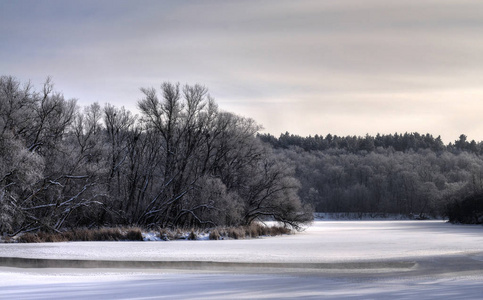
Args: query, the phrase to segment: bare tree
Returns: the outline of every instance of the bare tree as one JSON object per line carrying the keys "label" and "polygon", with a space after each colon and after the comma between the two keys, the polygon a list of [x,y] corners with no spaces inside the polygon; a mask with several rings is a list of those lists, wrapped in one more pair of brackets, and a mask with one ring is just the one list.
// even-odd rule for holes
{"label": "bare tree", "polygon": [[255,136],[261,128],[251,119],[220,111],[204,86],[162,83],[160,95],[153,89],[141,89],[145,96],[138,104],[141,114],[139,120],[127,110],[109,105],[102,108],[96,103],[82,109],[76,106],[76,100],[65,100],[63,95],[54,91],[53,82],[48,78],[40,92],[35,92],[29,83],[23,86],[12,77],[0,77],[0,231],[12,233],[35,230],[59,231],[67,227],[125,224],[164,227],[232,225],[247,224],[261,218],[271,218],[295,226],[305,221],[307,211],[297,196],[298,184],[293,178],[291,169],[263,145]]}

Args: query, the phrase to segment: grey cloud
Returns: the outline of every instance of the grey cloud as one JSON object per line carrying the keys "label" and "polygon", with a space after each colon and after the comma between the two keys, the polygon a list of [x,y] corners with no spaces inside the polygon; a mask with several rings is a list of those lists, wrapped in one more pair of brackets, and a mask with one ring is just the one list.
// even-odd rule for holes
{"label": "grey cloud", "polygon": [[[39,82],[50,74],[68,96],[79,97],[81,102],[106,101],[129,106],[138,99],[140,86],[157,86],[164,80],[206,84],[223,108],[254,117],[270,131],[286,130],[305,134],[336,130],[343,132],[354,130],[371,131],[376,125],[383,129],[403,131],[418,127],[438,134],[442,120],[451,120],[453,128],[473,130],[463,119],[465,110],[459,111],[461,118],[453,117],[449,102],[456,96],[453,91],[479,90],[483,79],[483,41],[480,37],[483,28],[483,3],[476,1],[388,1],[381,0],[295,1],[105,1],[26,1],[0,2],[0,34],[5,42],[0,45],[0,69],[9,74]],[[426,99],[437,92],[442,94],[440,102]],[[305,114],[311,122],[303,122]],[[474,101],[470,104],[479,108],[479,104]]]}

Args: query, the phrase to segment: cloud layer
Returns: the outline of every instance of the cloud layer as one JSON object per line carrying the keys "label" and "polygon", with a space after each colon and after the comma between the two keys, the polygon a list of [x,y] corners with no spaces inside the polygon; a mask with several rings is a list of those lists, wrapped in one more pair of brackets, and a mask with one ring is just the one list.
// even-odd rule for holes
{"label": "cloud layer", "polygon": [[382,0],[296,1],[78,1],[0,1],[0,69],[2,73],[40,84],[49,74],[66,96],[79,98],[79,103],[108,102],[134,110],[136,101],[142,96],[138,87],[158,86],[163,80],[205,84],[223,109],[252,117],[265,127],[265,131],[276,135],[286,131],[304,135],[321,134],[357,135],[414,131],[442,136],[445,141],[453,141],[463,132],[471,139],[483,140],[483,124],[479,119],[482,109],[483,83],[483,4],[479,1],[386,1]]}

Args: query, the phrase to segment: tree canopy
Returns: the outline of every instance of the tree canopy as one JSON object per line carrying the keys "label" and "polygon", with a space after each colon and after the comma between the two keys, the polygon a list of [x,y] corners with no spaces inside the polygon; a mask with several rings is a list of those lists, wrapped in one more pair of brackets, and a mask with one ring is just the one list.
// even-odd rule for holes
{"label": "tree canopy", "polygon": [[40,230],[53,231],[82,226],[138,225],[148,227],[200,227],[247,224],[265,218],[281,221],[296,228],[312,218],[310,207],[302,204],[297,193],[300,183],[293,177],[294,169],[288,161],[276,154],[255,136],[260,127],[253,120],[220,110],[206,88],[200,85],[180,85],[167,82],[162,84],[159,91],[152,88],[141,88],[144,97],[137,103],[141,114],[136,116],[126,109],[107,104],[103,107],[96,103],[80,108],[74,100],[65,100],[62,94],[55,92],[52,82],[48,79],[41,91],[35,91],[30,84],[23,84],[12,77],[2,76],[0,83],[0,231],[12,234],[22,231]]}
{"label": "tree canopy", "polygon": [[444,145],[439,137],[435,138],[429,134],[407,133],[358,137],[354,136],[340,137],[329,134],[325,136],[303,137],[286,133],[277,138],[269,134],[260,134],[259,138],[276,149],[275,151],[288,158],[296,167],[295,177],[302,183],[298,194],[304,203],[309,203],[314,206],[316,211],[333,212],[364,213],[374,215],[398,214],[423,218],[447,215],[447,205],[457,199],[483,192],[483,172],[482,143],[468,142],[466,136],[462,135],[455,142]]}

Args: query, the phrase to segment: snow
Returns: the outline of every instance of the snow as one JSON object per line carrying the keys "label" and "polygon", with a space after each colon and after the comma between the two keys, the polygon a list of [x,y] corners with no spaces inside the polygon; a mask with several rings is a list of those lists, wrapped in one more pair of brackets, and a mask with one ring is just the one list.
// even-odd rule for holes
{"label": "snow", "polygon": [[304,232],[293,235],[242,240],[226,240],[212,241],[208,240],[156,242],[83,242],[28,244],[0,244],[0,257],[13,257],[63,259],[126,260],[155,261],[211,261],[234,262],[301,262],[310,263],[378,260],[385,259],[413,259],[418,257],[476,252],[483,251],[483,226],[466,226],[449,224],[442,221],[324,221],[316,222]]}
{"label": "snow", "polygon": [[328,221],[316,222],[305,231],[294,235],[246,240],[200,241],[108,242],[79,242],[40,244],[0,244],[0,257],[20,257],[24,258],[162,262],[174,262],[170,265],[147,268],[76,268],[44,269],[0,267],[0,298],[31,299],[137,299],[169,298],[184,299],[283,299],[303,298],[310,299],[368,299],[386,299],[392,297],[396,299],[440,299],[446,297],[453,299],[481,299],[483,292],[483,226],[455,225],[433,220],[429,221]]}
{"label": "snow", "polygon": [[335,279],[320,277],[304,277],[282,276],[226,274],[155,274],[149,275],[143,274],[69,275],[59,277],[48,275],[14,275],[10,273],[11,283],[6,285],[2,283],[0,294],[3,298],[16,299],[80,299],[84,297],[91,299],[247,299],[291,299],[295,298],[316,299],[386,299],[390,298],[401,299],[450,299],[480,299],[482,294],[481,279],[422,279],[410,281],[395,279],[373,281],[369,280]]}
{"label": "snow", "polygon": [[151,232],[145,232],[147,233],[142,233],[143,239],[145,241],[161,241],[161,237],[160,239],[156,234],[157,233]]}

